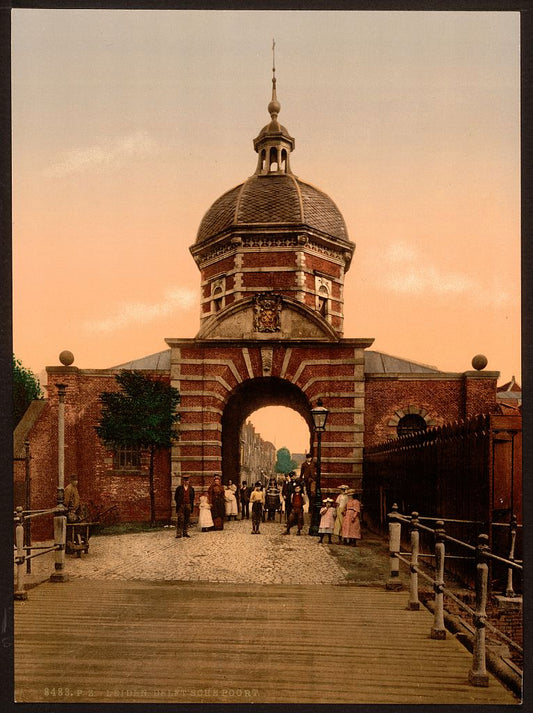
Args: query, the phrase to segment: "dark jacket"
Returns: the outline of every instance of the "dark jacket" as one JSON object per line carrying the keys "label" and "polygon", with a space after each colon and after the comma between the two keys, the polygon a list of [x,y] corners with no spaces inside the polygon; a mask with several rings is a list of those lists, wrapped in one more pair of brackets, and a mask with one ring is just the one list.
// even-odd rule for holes
{"label": "dark jacket", "polygon": [[[176,489],[175,494],[176,509],[179,509],[183,503],[185,491],[183,485],[179,485]],[[194,501],[195,497],[194,490],[190,485],[188,489],[190,505],[191,509],[192,509],[194,505]]]}
{"label": "dark jacket", "polygon": [[249,502],[251,493],[251,488],[247,486],[242,488],[242,485],[239,489],[239,494],[241,503],[244,504]]}

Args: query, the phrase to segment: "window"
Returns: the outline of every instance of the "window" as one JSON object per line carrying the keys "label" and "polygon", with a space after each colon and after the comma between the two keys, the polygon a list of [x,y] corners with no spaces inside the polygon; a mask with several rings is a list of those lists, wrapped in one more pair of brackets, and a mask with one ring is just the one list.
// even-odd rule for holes
{"label": "window", "polygon": [[398,436],[405,436],[420,431],[424,431],[428,428],[425,419],[421,416],[417,414],[409,414],[402,417],[399,421],[397,427],[397,432]]}
{"label": "window", "polygon": [[114,456],[114,467],[117,469],[139,469],[141,466],[141,450],[137,447],[130,447],[124,446],[115,449]]}
{"label": "window", "polygon": [[326,286],[322,285],[319,290],[318,299],[318,310],[323,317],[326,317],[328,313],[328,291]]}
{"label": "window", "polygon": [[225,281],[225,277],[220,277],[212,283],[211,288],[212,307],[211,309],[212,313],[216,313],[220,311],[224,307]]}
{"label": "window", "polygon": [[223,305],[223,294],[221,289],[220,288],[216,288],[213,294],[213,306],[214,312],[217,312],[221,310]]}

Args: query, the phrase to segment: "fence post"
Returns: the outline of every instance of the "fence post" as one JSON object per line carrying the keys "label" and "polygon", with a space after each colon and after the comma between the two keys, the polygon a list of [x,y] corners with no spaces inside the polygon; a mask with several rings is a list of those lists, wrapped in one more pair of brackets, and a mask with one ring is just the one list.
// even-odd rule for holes
{"label": "fence post", "polygon": [[54,541],[56,549],[55,554],[54,570],[50,577],[50,582],[64,582],[69,580],[68,574],[64,570],[65,564],[66,530],[67,519],[64,513],[64,508],[61,504],[56,511],[54,518]]}
{"label": "fence post", "polygon": [[410,586],[408,608],[410,610],[420,610],[420,603],[418,597],[418,573],[417,568],[418,564],[419,544],[418,512],[413,512],[412,516],[410,532],[411,536],[411,551],[410,574]]}
{"label": "fence post", "polygon": [[486,623],[487,616],[486,610],[488,587],[488,565],[485,556],[489,549],[488,545],[489,539],[488,535],[484,534],[480,534],[478,538],[478,545],[476,549],[476,613],[474,617],[475,635],[472,667],[469,673],[469,683],[474,686],[485,687],[489,686],[489,681],[486,666],[486,649],[485,645]]}
{"label": "fence post", "polygon": [[[30,468],[31,460],[30,443],[27,438],[25,441],[25,510],[29,513],[31,510],[31,475]],[[31,554],[31,518],[27,517],[24,521],[24,538],[26,550],[26,555]],[[32,559],[27,557],[26,562],[26,573],[31,575]]]}
{"label": "fence post", "polygon": [[27,600],[27,593],[24,588],[24,564],[25,560],[24,545],[24,531],[22,507],[17,507],[15,521],[17,523],[15,533],[15,541],[17,553],[15,558],[15,562],[17,567],[16,588],[14,594],[14,599],[19,600]]}
{"label": "fence post", "polygon": [[446,631],[444,623],[444,595],[443,591],[444,585],[445,543],[445,537],[444,522],[440,520],[436,522],[435,535],[435,579],[434,583],[435,601],[434,621],[431,631],[431,639],[446,639]]}
{"label": "fence post", "polygon": [[392,511],[388,514],[389,526],[389,541],[390,563],[390,575],[386,585],[386,589],[397,591],[402,589],[402,584],[399,579],[399,560],[398,555],[400,551],[401,535],[401,523],[397,516],[398,514],[398,507],[396,503],[392,507]]}
{"label": "fence post", "polygon": [[[517,533],[517,516],[513,514],[511,517],[510,528],[510,551],[508,559],[514,561],[516,539]],[[507,578],[507,585],[505,595],[506,597],[511,598],[515,596],[513,584],[513,567],[508,567]]]}

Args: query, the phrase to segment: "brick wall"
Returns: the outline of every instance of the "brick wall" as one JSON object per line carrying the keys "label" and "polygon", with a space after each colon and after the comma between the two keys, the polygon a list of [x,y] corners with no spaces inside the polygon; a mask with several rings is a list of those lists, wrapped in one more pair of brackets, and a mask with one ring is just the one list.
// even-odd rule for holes
{"label": "brick wall", "polygon": [[[406,411],[412,405],[426,412],[424,417],[432,425],[442,425],[482,413],[493,413],[496,405],[496,377],[483,377],[476,371],[476,378],[466,378],[462,375],[439,376],[419,378],[403,375],[367,376],[365,388],[365,446],[373,445],[397,435],[396,425],[389,423],[398,409]],[[465,381],[467,385],[467,393],[465,396]]]}
{"label": "brick wall", "polygon": [[[49,369],[48,404],[29,433],[31,460],[31,509],[53,508],[57,500],[58,470],[58,401],[56,383],[67,384],[65,399],[65,486],[75,472],[78,476],[78,487],[82,502],[95,507],[107,507],[116,504],[121,521],[144,521],[150,518],[150,504],[148,484],[148,459],[144,456],[141,468],[135,473],[114,470],[113,454],[107,450],[98,437],[95,428],[99,420],[101,406],[98,398],[103,391],[117,391],[118,387],[112,372],[104,371],[82,371],[72,367],[63,369],[59,368]],[[157,519],[166,520],[170,518],[170,455],[168,451],[156,454],[154,471]],[[53,536],[52,522],[39,518],[32,525],[33,538],[44,539]]]}

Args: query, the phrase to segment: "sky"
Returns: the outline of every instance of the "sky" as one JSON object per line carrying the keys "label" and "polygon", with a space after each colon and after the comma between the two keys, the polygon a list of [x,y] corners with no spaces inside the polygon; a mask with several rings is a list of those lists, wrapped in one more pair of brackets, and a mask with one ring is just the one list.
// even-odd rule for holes
{"label": "sky", "polygon": [[[340,208],[357,251],[345,281],[345,337],[374,337],[373,349],[454,372],[469,370],[474,354],[486,354],[489,369],[501,372],[500,384],[515,376],[520,381],[520,101],[519,16],[518,12],[132,11],[14,9],[12,13],[13,184],[13,338],[15,355],[45,383],[44,367],[59,364],[58,355],[64,349],[72,350],[79,368],[105,368],[166,349],[165,337],[194,337],[199,329],[199,273],[189,251],[204,213],[220,195],[253,174],[257,162],[252,140],[267,122],[271,88],[272,38],[276,40],[276,73],[281,122],[297,140],[290,167],[297,176],[326,192]],[[303,453],[310,439],[302,419],[289,409],[267,409],[250,417],[264,439]]]}

